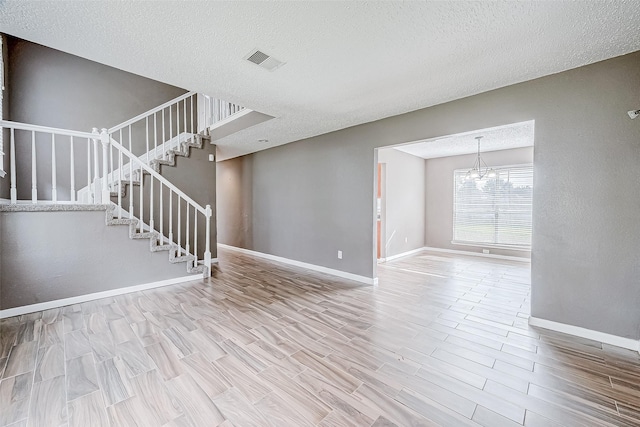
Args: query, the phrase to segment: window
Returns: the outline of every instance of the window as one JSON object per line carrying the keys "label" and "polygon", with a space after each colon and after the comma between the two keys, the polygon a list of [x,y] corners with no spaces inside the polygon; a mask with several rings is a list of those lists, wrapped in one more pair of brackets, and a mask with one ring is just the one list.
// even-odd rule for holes
{"label": "window", "polygon": [[533,165],[521,165],[495,168],[496,178],[486,178],[482,180],[465,180],[467,170],[454,170],[454,210],[453,243],[474,244],[485,246],[494,246],[529,250],[531,245],[532,217]]}

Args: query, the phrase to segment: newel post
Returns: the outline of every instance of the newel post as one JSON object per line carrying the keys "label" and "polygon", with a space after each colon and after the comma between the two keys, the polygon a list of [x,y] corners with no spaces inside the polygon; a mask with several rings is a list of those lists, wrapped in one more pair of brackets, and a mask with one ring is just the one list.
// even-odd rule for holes
{"label": "newel post", "polygon": [[100,203],[99,196],[99,192],[98,188],[99,182],[99,165],[98,144],[99,132],[97,128],[93,128],[92,133],[96,137],[92,138],[93,146],[93,178],[91,196],[91,203],[96,204]]}
{"label": "newel post", "polygon": [[108,184],[108,151],[110,143],[109,135],[106,128],[102,128],[100,135],[100,139],[102,143],[103,162],[103,170],[102,191],[101,204],[108,204],[110,200],[110,192]]}
{"label": "newel post", "polygon": [[206,205],[205,209],[206,223],[205,249],[204,256],[204,264],[208,267],[210,272],[211,261],[210,238],[211,240],[210,233],[210,225],[211,221],[212,213],[211,205]]}

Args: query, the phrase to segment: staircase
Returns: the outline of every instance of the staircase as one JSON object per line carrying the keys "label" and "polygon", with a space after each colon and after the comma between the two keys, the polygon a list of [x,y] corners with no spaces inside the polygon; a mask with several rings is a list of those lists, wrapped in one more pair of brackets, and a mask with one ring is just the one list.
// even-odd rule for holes
{"label": "staircase", "polygon": [[140,232],[138,228],[139,221],[136,217],[131,219],[125,218],[118,218],[113,214],[116,207],[114,204],[109,204],[106,209],[105,222],[107,226],[118,226],[120,225],[129,227],[129,239],[149,239],[150,244],[148,249],[152,252],[168,251],[168,261],[173,264],[177,263],[186,262],[186,269],[188,274],[197,273],[201,273],[206,279],[210,274],[209,267],[198,263],[195,255],[180,255],[180,248],[175,243],[162,244],[159,233],[155,231],[145,232]]}
{"label": "staircase", "polygon": [[[225,102],[190,92],[109,129],[95,129],[90,133],[0,120],[0,127],[8,130],[10,165],[10,200],[5,201],[4,211],[21,210],[56,210],[50,205],[102,205],[106,210],[105,225],[110,226],[127,226],[130,239],[149,239],[149,251],[154,252],[167,252],[169,263],[185,263],[188,274],[210,275],[211,255],[210,247],[212,210],[210,205],[202,206],[162,175],[162,167],[176,166],[176,156],[189,157],[193,148],[200,149],[211,142],[210,131],[217,123],[233,121],[234,115],[246,115],[247,109]],[[42,185],[42,177],[37,171],[38,164],[44,161],[37,154],[41,143],[51,147],[51,177],[48,188]],[[18,199],[17,178],[24,180],[31,175],[31,198]],[[69,179],[68,200],[59,199],[57,180],[63,175]],[[60,145],[67,145],[69,154],[68,169],[58,171]],[[31,160],[17,159],[16,144],[31,145]],[[76,182],[80,182],[86,171],[86,184],[76,192]],[[17,166],[23,167],[29,163],[32,169],[18,172]],[[45,201],[42,196],[45,191],[50,195]],[[0,152],[0,163],[6,153]]]}

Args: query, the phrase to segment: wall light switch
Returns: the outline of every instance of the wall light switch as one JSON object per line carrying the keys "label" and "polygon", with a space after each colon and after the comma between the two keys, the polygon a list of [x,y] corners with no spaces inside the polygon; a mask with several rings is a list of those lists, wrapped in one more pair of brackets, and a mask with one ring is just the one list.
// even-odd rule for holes
{"label": "wall light switch", "polygon": [[209,154],[209,158],[208,156],[210,162],[216,161],[215,160],[214,154]]}
{"label": "wall light switch", "polygon": [[342,259],[342,251],[340,250],[338,250],[338,259]]}

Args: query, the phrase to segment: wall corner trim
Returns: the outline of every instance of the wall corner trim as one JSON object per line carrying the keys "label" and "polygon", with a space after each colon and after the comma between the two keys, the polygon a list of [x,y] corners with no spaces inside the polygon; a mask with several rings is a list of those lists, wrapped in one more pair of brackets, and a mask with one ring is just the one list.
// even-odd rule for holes
{"label": "wall corner trim", "polygon": [[557,322],[545,319],[538,318],[531,316],[528,321],[529,325],[567,334],[596,341],[615,346],[631,350],[640,352],[640,341],[609,334],[572,325]]}
{"label": "wall corner trim", "polygon": [[356,281],[362,283],[375,286],[378,282],[378,278],[371,278],[326,267],[290,259],[265,253],[255,251],[219,243],[218,244],[219,247],[233,251],[274,261],[327,274],[350,280]]}
{"label": "wall corner trim", "polygon": [[61,307],[114,296],[141,291],[160,287],[193,281],[201,280],[201,276],[197,275],[186,276],[148,283],[99,292],[66,298],[23,306],[0,310],[0,319]]}
{"label": "wall corner trim", "polygon": [[509,256],[505,255],[489,254],[475,252],[441,248],[431,247],[426,246],[420,250],[447,253],[462,255],[465,255],[481,257],[499,259],[508,260],[522,262],[530,263],[532,259],[521,257]]}

